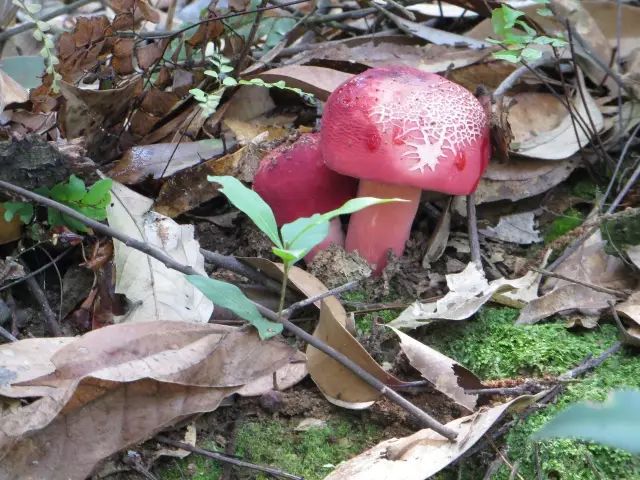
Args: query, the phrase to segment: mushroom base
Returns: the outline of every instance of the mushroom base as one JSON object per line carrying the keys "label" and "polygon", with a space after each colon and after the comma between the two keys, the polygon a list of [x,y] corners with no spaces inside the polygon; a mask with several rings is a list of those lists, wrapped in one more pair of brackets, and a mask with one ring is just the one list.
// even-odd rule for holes
{"label": "mushroom base", "polygon": [[396,198],[407,200],[403,202],[396,202],[373,206],[352,214],[349,224],[345,244],[346,251],[356,251],[374,267],[374,274],[379,275],[387,264],[387,253],[390,249],[398,256],[402,255],[418,208],[421,195],[421,189],[414,187],[360,180],[357,197]]}

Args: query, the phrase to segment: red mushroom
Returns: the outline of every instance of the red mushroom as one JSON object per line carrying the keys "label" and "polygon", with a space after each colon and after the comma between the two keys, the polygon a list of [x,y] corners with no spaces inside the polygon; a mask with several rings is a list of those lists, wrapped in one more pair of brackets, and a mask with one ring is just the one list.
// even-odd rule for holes
{"label": "red mushroom", "polygon": [[[318,213],[324,213],[339,207],[346,201],[355,197],[357,188],[357,179],[341,175],[326,167],[319,151],[319,134],[302,134],[295,143],[279,147],[268,154],[262,159],[254,179],[253,188],[273,210],[278,227],[302,217],[308,217]],[[311,261],[316,254],[333,243],[344,246],[344,235],[339,218],[334,218],[330,223],[328,236],[304,257],[307,262]]]}
{"label": "red mushroom", "polygon": [[322,122],[320,148],[327,167],[342,174],[359,178],[358,197],[403,198],[409,202],[397,202],[370,207],[352,215],[346,237],[346,248],[350,251],[356,250],[380,272],[386,264],[389,248],[398,256],[402,255],[418,206],[422,189],[457,195],[467,195],[474,191],[490,157],[489,123],[483,107],[468,90],[438,75],[407,67],[386,67],[371,69],[350,79],[335,90],[326,101]]}

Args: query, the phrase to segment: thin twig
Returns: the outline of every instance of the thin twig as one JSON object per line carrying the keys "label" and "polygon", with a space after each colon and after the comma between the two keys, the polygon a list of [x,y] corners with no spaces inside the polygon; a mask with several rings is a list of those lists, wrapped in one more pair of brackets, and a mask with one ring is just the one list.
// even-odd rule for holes
{"label": "thin twig", "polygon": [[[94,0],[78,0],[70,4],[65,5],[48,13],[38,17],[38,21],[42,21],[45,22],[58,16],[66,14],[71,12],[78,8],[79,8],[92,2]],[[3,32],[0,32],[0,43],[15,35],[35,28],[36,24],[33,22],[25,22]]]}
{"label": "thin twig", "polygon": [[56,257],[49,262],[35,270],[32,271],[24,276],[19,278],[12,282],[7,284],[0,287],[0,292],[15,286],[27,280],[31,277],[35,276],[52,266],[62,259],[73,250],[73,247],[70,247],[64,251]]}
{"label": "thin twig", "polygon": [[[615,183],[621,166],[633,141],[640,130],[640,122],[635,128],[629,137],[624,146],[620,154],[610,181],[600,203],[600,210],[602,210],[608,198]],[[609,210],[614,210],[617,206],[614,201],[613,205],[613,209],[610,208]]]}
{"label": "thin twig", "polygon": [[555,59],[549,55],[543,55],[542,57],[519,67],[506,77],[494,91],[493,94],[493,100],[498,99],[501,97],[517,83],[522,76],[542,66],[554,63]]}
{"label": "thin twig", "polygon": [[612,295],[626,299],[629,295],[628,293],[613,289],[608,288],[575,279],[543,269],[532,267],[531,266],[531,270],[535,271],[543,275],[552,277],[567,281],[576,284],[581,285],[596,291],[603,293]]}
{"label": "thin twig", "polygon": [[475,193],[472,193],[466,197],[467,209],[468,231],[471,255],[471,259],[480,269],[482,268],[481,255],[478,231],[475,198]]}
{"label": "thin twig", "polygon": [[154,438],[160,442],[169,445],[220,461],[241,467],[266,473],[278,477],[293,480],[304,480],[303,478],[295,475],[284,472],[275,468],[254,464],[237,458],[220,453],[196,447],[186,443],[173,440],[163,435],[158,435]]}
{"label": "thin twig", "polygon": [[4,327],[0,326],[0,336],[4,337],[6,339],[11,342],[15,342],[19,340],[7,330]]}
{"label": "thin twig", "polygon": [[327,297],[336,295],[353,289],[359,285],[360,281],[359,280],[355,280],[335,288],[292,304],[286,309],[282,311],[282,317],[288,318],[296,311],[314,303]]}
{"label": "thin twig", "polygon": [[[44,292],[40,287],[34,276],[26,276],[25,280],[30,291],[42,310],[49,332],[53,336],[62,336],[62,332],[55,313],[51,308]],[[20,262],[26,270],[27,267],[24,263]]]}
{"label": "thin twig", "polygon": [[[276,313],[260,304],[254,302],[255,307],[259,310],[261,314],[270,320],[281,323],[285,329],[327,355],[341,364],[381,394],[401,407],[414,416],[422,425],[430,428],[452,441],[458,436],[456,431],[442,424],[394,391],[377,378],[348,357],[284,318],[279,317]],[[48,198],[4,181],[0,180],[0,188],[9,191],[45,206],[50,207],[79,221],[98,232],[116,239],[122,242],[127,246],[143,252],[159,261],[169,268],[187,275],[202,275],[192,267],[180,263],[160,249],[151,245],[133,238],[108,226],[87,217],[67,206]]]}
{"label": "thin twig", "polygon": [[259,11],[257,12],[251,27],[249,34],[246,39],[242,49],[240,53],[235,67],[234,74],[237,78],[244,67],[250,50],[257,33],[259,25],[264,14],[264,10],[262,10],[268,2],[268,0],[262,0],[258,7]]}

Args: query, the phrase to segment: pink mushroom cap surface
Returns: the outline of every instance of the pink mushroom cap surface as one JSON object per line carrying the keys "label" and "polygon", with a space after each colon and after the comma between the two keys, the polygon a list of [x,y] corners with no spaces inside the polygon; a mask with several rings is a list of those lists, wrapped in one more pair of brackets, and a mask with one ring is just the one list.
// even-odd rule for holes
{"label": "pink mushroom cap surface", "polygon": [[490,155],[489,122],[484,109],[472,93],[461,86],[434,74],[407,67],[386,67],[371,69],[353,77],[335,90],[328,99],[324,109],[321,133],[321,151],[326,164],[336,172],[366,180],[403,185],[457,195],[467,195],[474,191],[488,163]]}
{"label": "pink mushroom cap surface", "polygon": [[[358,181],[354,178],[341,175],[330,169],[325,164],[319,151],[319,134],[302,134],[294,144],[279,147],[268,153],[261,161],[254,179],[253,188],[267,203],[273,211],[278,227],[302,217],[309,217],[317,213],[324,213],[335,209],[356,196]],[[333,243],[344,246],[344,235],[339,217],[330,221],[329,232],[326,238],[304,257],[307,262],[311,261],[316,254]]]}
{"label": "pink mushroom cap surface", "polygon": [[293,221],[301,217],[308,217],[317,213],[324,213],[339,207],[348,200],[355,197],[357,188],[357,179],[347,177],[327,168],[320,154],[319,145],[319,133],[302,134],[295,143],[279,147],[268,153],[261,161],[254,179],[253,188],[272,208],[279,226]]}
{"label": "pink mushroom cap surface", "polygon": [[320,147],[323,159],[328,167],[342,174],[359,178],[358,197],[401,198],[407,201],[374,206],[352,214],[345,244],[346,250],[357,251],[375,267],[375,273],[379,274],[387,263],[387,254],[390,249],[398,256],[402,255],[419,203],[422,189],[457,195],[468,195],[475,190],[490,157],[489,121],[482,105],[468,90],[438,75],[402,66],[370,69],[346,81],[331,94],[326,103],[322,121]]}

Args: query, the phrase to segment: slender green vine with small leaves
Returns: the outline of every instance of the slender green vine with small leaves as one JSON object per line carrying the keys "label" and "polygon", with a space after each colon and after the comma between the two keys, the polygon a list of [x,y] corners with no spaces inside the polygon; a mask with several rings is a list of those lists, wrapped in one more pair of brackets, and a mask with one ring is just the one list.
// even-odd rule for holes
{"label": "slender green vine with small leaves", "polygon": [[50,30],[50,25],[44,21],[39,20],[34,15],[38,13],[42,7],[40,4],[24,2],[20,0],[12,0],[13,4],[19,7],[24,13],[35,25],[33,36],[35,40],[43,44],[40,54],[43,58],[45,63],[46,73],[52,75],[52,81],[51,88],[54,93],[58,93],[60,84],[62,77],[55,69],[55,65],[59,64],[59,60],[55,54],[54,50],[55,48],[52,36],[48,33]]}
{"label": "slender green vine with small leaves", "polygon": [[268,88],[276,88],[293,92],[299,95],[307,102],[311,103],[315,101],[313,95],[302,91],[301,89],[287,86],[284,81],[280,81],[273,83],[268,83],[259,78],[254,78],[249,80],[237,79],[229,74],[235,69],[231,65],[231,60],[223,55],[215,49],[209,60],[214,68],[204,71],[204,74],[217,80],[218,86],[213,92],[209,93],[197,88],[189,90],[196,100],[200,103],[204,110],[205,114],[210,115],[214,113],[217,109],[223,94],[227,88],[234,87],[238,85],[250,85]]}
{"label": "slender green vine with small leaves", "polygon": [[[491,19],[494,33],[500,38],[496,39],[488,38],[487,41],[501,46],[505,49],[492,54],[494,58],[503,60],[513,63],[518,63],[524,61],[533,61],[539,59],[543,52],[534,46],[539,45],[550,45],[554,47],[562,47],[568,44],[561,34],[555,36],[537,35],[536,30],[529,26],[522,17],[526,16],[525,12],[513,8],[503,3],[501,7],[493,10]],[[542,6],[536,10],[537,14],[544,17],[553,15],[552,11],[546,6],[550,0],[535,0]]]}

